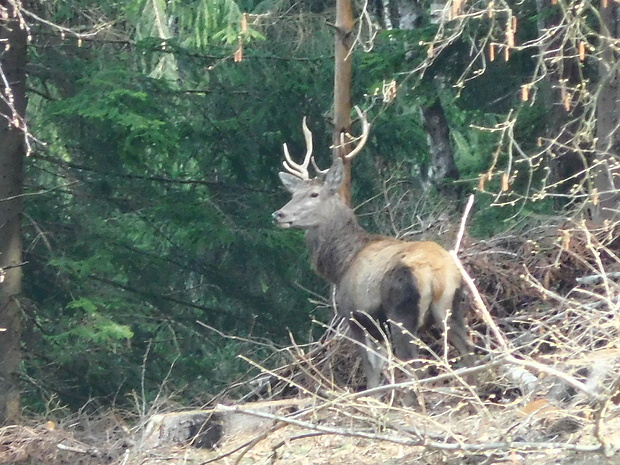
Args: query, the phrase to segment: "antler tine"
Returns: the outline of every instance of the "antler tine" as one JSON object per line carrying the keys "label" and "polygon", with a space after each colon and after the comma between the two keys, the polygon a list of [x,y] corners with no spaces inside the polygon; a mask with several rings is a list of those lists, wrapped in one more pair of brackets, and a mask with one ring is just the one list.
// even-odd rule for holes
{"label": "antler tine", "polygon": [[309,178],[309,174],[307,170],[307,163],[304,168],[304,164],[298,164],[293,161],[290,156],[286,142],[283,146],[285,161],[283,161],[283,165],[286,171],[295,176],[301,179],[308,180]]}
{"label": "antler tine", "polygon": [[307,125],[306,120],[306,116],[304,116],[302,122],[302,127],[304,135],[306,145],[307,149],[305,158],[304,163],[307,167],[308,163],[308,159],[311,158],[313,150],[313,139],[312,134]]}
{"label": "antler tine", "polygon": [[314,156],[312,156],[311,159],[312,164],[316,172],[319,176],[325,176],[329,170],[330,169],[321,169],[319,168]]}
{"label": "antler tine", "polygon": [[349,153],[344,157],[348,160],[350,160],[358,154],[362,149],[366,143],[369,135],[370,127],[371,126],[366,116],[366,114],[361,111],[358,106],[354,106],[355,110],[357,114],[361,121],[362,127],[362,134],[357,138],[358,142],[355,148]]}
{"label": "antler tine", "polygon": [[306,123],[306,117],[303,118],[302,126],[307,149],[304,161],[300,164],[293,161],[291,157],[286,142],[283,146],[285,161],[283,161],[283,165],[288,172],[301,179],[308,180],[310,179],[308,168],[312,155],[313,147],[312,134]]}

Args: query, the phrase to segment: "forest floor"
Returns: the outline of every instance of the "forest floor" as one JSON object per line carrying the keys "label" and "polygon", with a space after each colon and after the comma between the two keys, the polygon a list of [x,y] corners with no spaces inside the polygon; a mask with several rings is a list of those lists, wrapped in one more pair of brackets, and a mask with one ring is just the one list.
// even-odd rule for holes
{"label": "forest floor", "polygon": [[[49,422],[34,426],[17,426],[0,429],[0,464],[79,465],[139,465],[180,464],[194,465],[219,464],[310,464],[314,465],[349,464],[369,465],[386,464],[456,465],[467,464],[620,465],[620,412],[616,411],[606,416],[604,432],[594,433],[595,424],[556,408],[534,410],[530,413],[516,402],[511,405],[491,408],[486,419],[467,408],[441,407],[448,414],[444,419],[429,410],[422,415],[417,409],[390,408],[374,399],[356,398],[356,405],[313,406],[301,414],[281,413],[282,422],[271,419],[253,423],[252,427],[223,437],[214,448],[200,448],[185,444],[164,444],[153,448],[144,441],[143,428],[129,428],[117,414],[111,412],[101,416],[75,416],[57,425]],[[601,447],[597,434],[605,440],[606,446]],[[379,419],[383,424],[383,430],[377,428]]]}

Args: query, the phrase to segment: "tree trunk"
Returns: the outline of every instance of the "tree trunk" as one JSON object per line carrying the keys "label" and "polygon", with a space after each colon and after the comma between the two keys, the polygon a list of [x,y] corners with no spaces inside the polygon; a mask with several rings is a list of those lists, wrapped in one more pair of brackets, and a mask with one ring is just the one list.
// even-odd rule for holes
{"label": "tree trunk", "polygon": [[[19,343],[21,333],[19,304],[17,299],[21,291],[21,270],[22,260],[21,227],[23,176],[23,163],[25,155],[25,126],[23,121],[26,105],[25,89],[26,73],[27,34],[17,17],[20,2],[16,0],[0,0],[0,9],[9,13],[7,18],[0,16],[0,66],[6,80],[0,81],[0,162],[0,425],[15,421],[19,413],[19,400],[18,371],[20,362]],[[9,88],[5,87],[5,82],[9,83]]]}
{"label": "tree trunk", "polygon": [[601,38],[602,58],[600,65],[601,85],[597,107],[597,138],[594,179],[594,186],[595,192],[591,193],[592,204],[591,209],[592,220],[598,224],[603,224],[605,220],[609,220],[620,217],[620,72],[617,65],[620,55],[612,46],[612,41],[616,41],[620,36],[620,5],[615,2],[608,2],[606,6],[602,6],[600,11],[602,24]]}
{"label": "tree trunk", "polygon": [[428,175],[429,180],[441,193],[451,195],[456,194],[456,190],[452,184],[447,184],[446,180],[457,180],[459,177],[459,172],[454,160],[454,154],[451,143],[449,125],[439,98],[436,98],[432,104],[427,106],[422,106],[421,110],[424,123],[424,128],[427,134],[430,156],[430,163]]}
{"label": "tree trunk", "polygon": [[[449,125],[440,99],[437,97],[432,100],[430,104],[422,103],[420,108],[424,127],[427,137],[430,158],[427,180],[444,195],[451,197],[458,197],[459,190],[450,181],[459,179],[460,175],[454,159],[454,151],[452,145]],[[398,29],[407,30],[414,30],[419,27],[424,15],[431,16],[429,11],[424,11],[419,2],[414,0],[396,0],[395,18],[389,18],[385,24],[397,24]],[[433,88],[432,76],[428,76],[429,88]],[[388,15],[390,11],[386,7],[384,15]]]}
{"label": "tree trunk", "polygon": [[[582,147],[577,146],[575,142],[584,111],[582,100],[577,94],[582,79],[578,54],[571,40],[566,40],[565,34],[559,33],[540,47],[541,56],[547,55],[548,73],[545,79],[548,83],[548,89],[542,88],[542,99],[550,110],[547,118],[546,139],[554,141],[548,152],[547,162],[550,172],[550,177],[555,206],[561,209],[571,200],[569,196],[574,184],[583,179],[587,169],[587,154]],[[536,4],[539,15],[537,23],[539,37],[546,37],[547,31],[556,29],[565,21],[564,14],[560,11],[555,11],[553,0],[537,0]]]}
{"label": "tree trunk", "polygon": [[341,135],[351,133],[351,98],[353,27],[354,25],[351,0],[337,0],[336,9],[337,9],[336,24],[335,54],[334,91],[334,114],[332,140],[333,148],[332,156],[334,160],[342,156],[344,163],[344,180],[339,193],[348,206],[351,202],[351,163],[343,157],[352,150],[350,145],[342,146],[341,141]]}

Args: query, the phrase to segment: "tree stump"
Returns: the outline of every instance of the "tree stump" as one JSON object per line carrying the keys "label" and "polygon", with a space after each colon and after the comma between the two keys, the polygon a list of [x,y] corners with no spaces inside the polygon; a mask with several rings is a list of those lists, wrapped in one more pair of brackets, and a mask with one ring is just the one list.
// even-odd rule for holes
{"label": "tree stump", "polygon": [[[144,430],[142,441],[142,448],[155,448],[166,445],[188,445],[201,448],[212,448],[225,437],[249,432],[258,434],[269,429],[275,424],[274,420],[260,417],[242,412],[215,411],[214,409],[209,409],[157,414],[151,417]],[[308,404],[310,400],[291,399],[285,400],[250,403],[242,406],[244,409],[272,414],[284,414],[298,408],[303,404]]]}

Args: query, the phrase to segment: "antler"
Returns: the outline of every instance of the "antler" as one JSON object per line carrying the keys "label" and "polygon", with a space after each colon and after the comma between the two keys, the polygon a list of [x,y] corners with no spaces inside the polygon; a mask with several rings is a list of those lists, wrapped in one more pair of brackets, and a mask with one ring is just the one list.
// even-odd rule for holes
{"label": "antler", "polygon": [[353,137],[347,133],[346,136],[350,139],[345,142],[345,134],[341,132],[340,139],[340,147],[356,142],[358,143],[353,150],[344,156],[345,160],[350,160],[354,158],[362,149],[366,143],[369,135],[370,127],[371,126],[366,116],[366,113],[361,111],[358,106],[354,106],[355,110],[361,122],[362,126],[362,134],[358,137]]}
{"label": "antler", "polygon": [[[283,144],[284,158],[283,165],[287,172],[303,180],[309,180],[310,176],[308,168],[311,161],[313,166],[319,176],[324,176],[328,170],[323,170],[319,168],[312,154],[313,150],[313,145],[312,134],[307,125],[306,120],[304,116],[302,124],[306,146],[307,148],[305,157],[303,162],[299,164],[293,161],[290,155],[287,144]],[[361,111],[358,106],[354,106],[355,110],[360,120],[362,127],[362,132],[360,136],[356,137],[346,134],[349,140],[345,142],[345,134],[341,133],[341,139],[340,144],[343,146],[356,142],[355,148],[343,157],[347,160],[351,160],[360,152],[366,143],[368,138],[371,125],[366,117],[366,113]]]}
{"label": "antler", "polygon": [[304,160],[301,164],[298,164],[293,161],[288,150],[287,143],[283,144],[285,160],[283,163],[284,168],[291,174],[305,180],[309,180],[310,176],[308,170],[308,166],[312,158],[313,145],[312,134],[306,123],[306,117],[304,116],[302,124],[306,146],[307,148]]}
{"label": "antler", "polygon": [[329,170],[329,168],[327,169],[320,169],[316,161],[314,156],[311,157],[312,164],[318,176],[321,177],[325,176]]}

